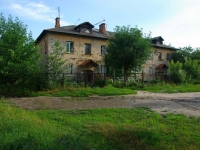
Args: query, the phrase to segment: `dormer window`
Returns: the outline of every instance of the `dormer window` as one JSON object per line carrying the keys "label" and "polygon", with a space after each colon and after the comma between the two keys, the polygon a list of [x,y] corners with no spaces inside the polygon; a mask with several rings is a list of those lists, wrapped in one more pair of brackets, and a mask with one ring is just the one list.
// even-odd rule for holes
{"label": "dormer window", "polygon": [[88,22],[85,22],[80,24],[74,28],[77,32],[89,34],[92,34],[92,29],[94,26]]}

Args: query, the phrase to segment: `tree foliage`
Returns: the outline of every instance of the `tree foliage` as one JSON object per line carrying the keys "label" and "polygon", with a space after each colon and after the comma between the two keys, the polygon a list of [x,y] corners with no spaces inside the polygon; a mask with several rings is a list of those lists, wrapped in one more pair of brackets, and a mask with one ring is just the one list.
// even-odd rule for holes
{"label": "tree foliage", "polygon": [[5,17],[1,14],[0,15],[0,68],[1,84],[8,85],[15,85],[23,83],[29,84],[32,79],[25,78],[25,74],[31,74],[35,73],[39,71],[39,58],[38,47],[36,46],[34,41],[32,37],[32,34],[27,32],[27,26],[22,23],[18,18],[13,19],[10,15],[6,21]]}
{"label": "tree foliage", "polygon": [[121,27],[117,26],[113,35],[108,41],[107,52],[105,59],[106,66],[113,68],[115,70],[123,70],[124,72],[124,85],[126,85],[126,83],[128,75],[128,71],[135,69],[141,66],[149,58],[151,51],[151,49],[150,34],[146,35],[142,33],[144,32],[136,27],[132,28],[123,26],[124,27]]}
{"label": "tree foliage", "polygon": [[185,73],[183,69],[182,70],[183,65],[182,63],[178,61],[175,63],[174,62],[172,59],[169,64],[169,76],[171,80],[175,83],[182,83],[185,79]]}
{"label": "tree foliage", "polygon": [[55,41],[55,42],[52,46],[50,51],[49,51],[47,56],[42,60],[42,68],[43,72],[47,75],[46,80],[48,80],[44,83],[48,84],[46,86],[46,88],[52,89],[50,88],[55,88],[59,83],[63,82],[62,79],[62,74],[66,68],[64,59],[63,58],[65,51],[63,46],[61,46],[59,41]]}
{"label": "tree foliage", "polygon": [[55,42],[52,46],[51,50],[49,51],[47,56],[43,63],[44,63],[44,71],[47,73],[63,73],[65,68],[64,63],[65,65],[65,61],[63,59],[64,54],[65,50],[64,52],[64,47],[60,45],[60,42],[59,41],[55,41]]}

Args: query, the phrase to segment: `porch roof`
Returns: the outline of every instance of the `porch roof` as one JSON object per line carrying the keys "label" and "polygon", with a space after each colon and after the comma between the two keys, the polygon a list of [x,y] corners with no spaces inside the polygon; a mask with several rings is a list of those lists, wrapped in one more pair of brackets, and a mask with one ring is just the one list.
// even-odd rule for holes
{"label": "porch roof", "polygon": [[89,64],[93,65],[94,66],[98,66],[98,64],[92,60],[90,59],[85,61],[78,66],[83,67]]}
{"label": "porch roof", "polygon": [[156,69],[162,69],[167,68],[169,67],[165,64],[161,64],[157,66]]}

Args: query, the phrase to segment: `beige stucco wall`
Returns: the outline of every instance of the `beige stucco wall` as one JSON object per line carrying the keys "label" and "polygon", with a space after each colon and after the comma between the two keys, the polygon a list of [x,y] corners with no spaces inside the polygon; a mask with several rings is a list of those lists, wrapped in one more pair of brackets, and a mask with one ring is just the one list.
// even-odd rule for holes
{"label": "beige stucco wall", "polygon": [[[82,72],[80,67],[77,67],[86,60],[90,59],[100,65],[105,65],[104,60],[104,55],[101,55],[101,47],[102,45],[106,45],[107,40],[105,39],[90,37],[86,37],[74,35],[59,34],[47,33],[38,43],[38,45],[42,47],[41,48],[39,51],[44,57],[45,55],[45,42],[49,43],[48,44],[47,47],[48,51],[51,51],[52,50],[52,46],[56,40],[59,40],[61,45],[64,49],[66,52],[66,42],[69,41],[73,41],[74,43],[74,52],[72,53],[67,53],[67,51],[63,57],[66,62],[66,64],[73,64],[73,73]],[[91,55],[86,55],[85,52],[85,43],[91,44]],[[99,72],[99,71],[98,67],[90,67],[90,66],[86,68],[82,68],[85,70],[91,70],[95,72]]]}
{"label": "beige stucco wall", "polygon": [[[171,53],[171,55],[174,51],[175,53],[175,50],[163,48],[154,47],[153,49],[152,47],[152,50],[153,58],[146,61],[146,62],[143,66],[143,70],[145,74],[145,80],[150,80],[155,79],[155,74],[157,71],[161,71],[163,70],[159,70],[157,69],[156,71],[156,67],[160,64],[166,64],[168,66],[169,59],[168,61],[167,58],[167,53]],[[158,58],[158,52],[161,52],[162,54],[162,58],[160,61]],[[152,67],[153,69],[153,74],[150,75],[149,72],[149,68]]]}

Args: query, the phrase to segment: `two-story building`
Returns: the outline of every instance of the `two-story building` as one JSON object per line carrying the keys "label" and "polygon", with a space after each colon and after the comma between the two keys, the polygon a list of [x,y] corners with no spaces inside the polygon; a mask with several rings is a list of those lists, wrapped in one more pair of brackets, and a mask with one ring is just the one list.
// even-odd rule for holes
{"label": "two-story building", "polygon": [[164,39],[160,36],[152,38],[152,43],[153,47],[152,52],[150,57],[143,66],[143,70],[145,74],[145,80],[150,80],[155,79],[156,75],[157,75],[161,74],[162,76],[166,74],[168,69],[168,64],[171,58],[172,53],[174,53],[177,49],[173,47],[166,45],[163,44]]}
{"label": "two-story building", "polygon": [[65,71],[67,72],[65,73],[106,73],[104,58],[107,41],[111,32],[106,31],[105,23],[103,23],[99,25],[99,29],[95,29],[93,25],[91,23],[87,22],[82,23],[76,26],[74,25],[60,27],[60,18],[56,18],[55,28],[47,29],[43,30],[42,32],[37,39],[37,45],[41,47],[40,51],[39,52],[41,53],[43,58],[47,55],[48,55],[48,52],[52,50],[52,45],[58,40],[63,47],[65,48],[65,54],[63,57],[66,62],[67,66]]}
{"label": "two-story building", "polygon": [[[53,44],[58,40],[65,49],[65,54],[63,57],[66,62],[67,66],[65,72],[66,73],[106,73],[106,69],[105,65],[104,58],[106,51],[106,47],[107,41],[112,32],[106,31],[105,23],[99,24],[99,29],[95,29],[91,23],[87,22],[82,23],[76,26],[74,25],[65,26],[61,27],[60,24],[60,18],[56,18],[55,24],[55,28],[46,29],[42,31],[42,32],[37,39],[37,45],[41,47],[40,51],[43,59],[52,49]],[[176,49],[170,46],[163,45],[163,38],[159,36],[159,37],[152,38],[153,47],[151,56],[143,66],[143,70],[145,73],[145,80],[155,79],[155,72],[166,72],[168,67],[167,64],[169,62],[171,55]]]}

